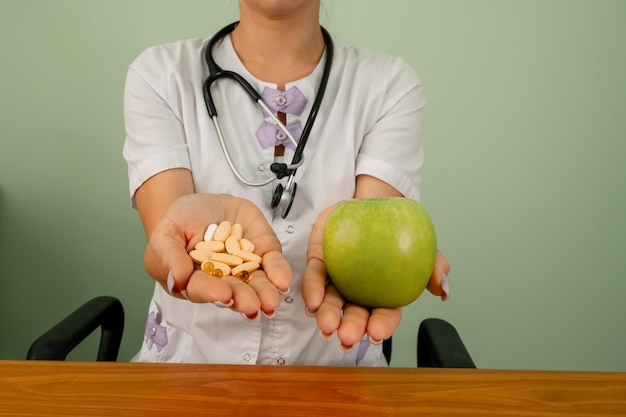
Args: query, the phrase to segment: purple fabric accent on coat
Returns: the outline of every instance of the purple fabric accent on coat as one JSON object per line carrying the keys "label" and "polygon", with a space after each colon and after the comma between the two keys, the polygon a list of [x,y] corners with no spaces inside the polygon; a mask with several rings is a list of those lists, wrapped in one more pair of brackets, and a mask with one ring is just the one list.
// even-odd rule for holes
{"label": "purple fabric accent on coat", "polygon": [[356,360],[356,365],[360,365],[359,364],[364,357],[368,350],[371,342],[370,341],[368,336],[366,335],[361,341],[358,348]]}
{"label": "purple fabric accent on coat", "polygon": [[167,331],[166,327],[162,326],[156,322],[156,313],[154,312],[149,315],[147,321],[145,331],[145,336],[153,341],[157,348],[157,351],[160,352],[167,346],[168,342]]}
{"label": "purple fabric accent on coat", "polygon": [[300,115],[304,109],[307,103],[307,99],[298,88],[294,86],[285,91],[276,90],[268,87],[264,88],[261,96],[266,105],[272,110],[276,112],[281,112],[287,114]]}
{"label": "purple fabric accent on coat", "polygon": [[[282,145],[291,149],[295,150],[296,147],[287,136],[276,124],[264,121],[256,132],[256,136],[261,145],[264,149],[275,146]],[[286,127],[288,130],[297,142],[302,134],[303,128],[300,122],[289,123]]]}

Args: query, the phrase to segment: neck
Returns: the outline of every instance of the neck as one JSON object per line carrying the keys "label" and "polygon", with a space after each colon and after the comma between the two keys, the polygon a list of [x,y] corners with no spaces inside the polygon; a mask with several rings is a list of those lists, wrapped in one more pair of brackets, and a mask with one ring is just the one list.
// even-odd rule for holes
{"label": "neck", "polygon": [[325,46],[319,23],[319,2],[311,1],[309,6],[293,13],[275,14],[265,14],[244,5],[240,6],[240,23],[231,35],[232,42],[236,52],[245,66],[255,77],[267,82],[276,83],[281,90],[289,82],[305,77],[313,71],[321,59]]}

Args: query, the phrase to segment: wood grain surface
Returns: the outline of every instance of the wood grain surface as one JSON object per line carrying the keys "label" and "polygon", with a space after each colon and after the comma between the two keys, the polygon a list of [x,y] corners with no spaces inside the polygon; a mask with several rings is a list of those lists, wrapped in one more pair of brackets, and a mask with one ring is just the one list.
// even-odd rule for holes
{"label": "wood grain surface", "polygon": [[626,416],[626,373],[427,369],[389,368],[307,367],[73,362],[0,361],[0,416],[284,416],[518,416]]}

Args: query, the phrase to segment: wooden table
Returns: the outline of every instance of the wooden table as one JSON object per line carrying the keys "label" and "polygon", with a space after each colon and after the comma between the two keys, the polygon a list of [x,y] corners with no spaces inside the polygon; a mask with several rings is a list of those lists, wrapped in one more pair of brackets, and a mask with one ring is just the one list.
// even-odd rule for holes
{"label": "wooden table", "polygon": [[626,416],[626,373],[418,369],[250,366],[16,361],[0,361],[0,416],[221,416],[378,416]]}

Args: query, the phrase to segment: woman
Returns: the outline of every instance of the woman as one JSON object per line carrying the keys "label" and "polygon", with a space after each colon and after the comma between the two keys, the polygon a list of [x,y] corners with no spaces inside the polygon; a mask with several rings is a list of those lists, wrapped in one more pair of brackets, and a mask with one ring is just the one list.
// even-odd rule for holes
{"label": "woman", "polygon": [[[239,0],[240,22],[210,44],[208,39],[187,40],[147,49],[129,68],[125,95],[126,141],[123,153],[128,163],[131,195],[149,239],[144,258],[147,271],[157,282],[150,307],[144,342],[136,360],[226,363],[348,365],[386,365],[379,342],[391,336],[401,319],[401,309],[367,309],[346,303],[326,279],[320,240],[325,217],[336,202],[353,197],[401,196],[419,200],[422,161],[421,126],[424,101],[419,78],[401,59],[346,46],[326,36],[319,24],[320,0]],[[186,254],[201,237],[206,225],[223,220],[240,223],[264,259],[264,272],[255,273],[247,284],[233,277],[220,280],[196,270]],[[301,162],[296,172],[297,191],[291,209],[270,206],[277,182],[252,188],[236,177],[235,172],[255,183],[271,177],[272,162],[292,163],[296,145],[285,139],[287,132],[277,127],[275,117],[281,120],[296,139],[311,126]],[[223,152],[216,129],[207,113],[203,84],[210,73],[204,58],[208,48],[209,59],[222,69],[239,73],[261,94],[275,118],[251,100],[242,88],[229,78],[217,80],[209,89],[217,110],[227,150]],[[428,289],[445,299],[447,262],[440,253]],[[320,94],[324,94],[315,120],[311,123],[311,110]],[[285,188],[291,189],[288,176],[279,180]],[[329,81],[324,89],[321,80],[327,76]],[[230,167],[225,155],[229,155],[235,168]]]}

